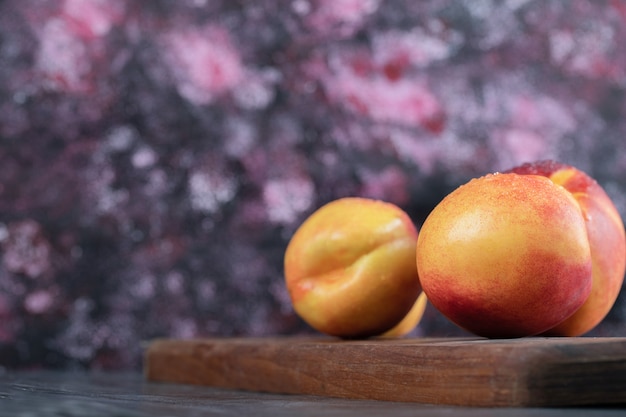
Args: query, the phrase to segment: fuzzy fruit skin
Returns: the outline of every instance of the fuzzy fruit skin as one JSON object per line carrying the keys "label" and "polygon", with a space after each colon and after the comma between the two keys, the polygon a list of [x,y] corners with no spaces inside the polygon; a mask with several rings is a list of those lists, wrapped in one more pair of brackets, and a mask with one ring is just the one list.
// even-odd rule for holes
{"label": "fuzzy fruit skin", "polygon": [[333,201],[321,207],[305,220],[292,237],[285,252],[284,265],[286,284],[295,312],[313,328],[323,333],[344,338],[363,338],[382,334],[400,322],[410,311],[421,291],[415,260],[417,230],[408,215],[395,205],[381,201],[354,197],[349,197]]}
{"label": "fuzzy fruit skin", "polygon": [[544,334],[551,336],[578,336],[587,333],[600,323],[609,312],[618,296],[622,286],[626,269],[626,239],[623,222],[618,211],[604,189],[592,178],[578,169],[569,165],[551,161],[540,161],[515,167],[510,171],[520,174],[542,175],[565,188],[578,201],[584,216],[592,256],[592,291],[583,306],[567,319]]}
{"label": "fuzzy fruit skin", "polygon": [[578,203],[569,192],[543,176],[508,174],[492,174],[472,180],[446,196],[433,210],[424,222],[419,234],[416,254],[418,271],[423,289],[431,303],[441,312],[456,324],[477,335],[494,338],[517,337],[536,335],[556,326],[580,308],[590,294],[592,261],[584,218]]}

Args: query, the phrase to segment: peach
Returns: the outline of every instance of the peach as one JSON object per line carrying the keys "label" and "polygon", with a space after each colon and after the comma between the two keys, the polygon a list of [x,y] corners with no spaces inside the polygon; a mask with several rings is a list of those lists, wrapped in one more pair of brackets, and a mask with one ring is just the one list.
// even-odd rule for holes
{"label": "peach", "polygon": [[382,338],[393,338],[405,336],[417,327],[423,316],[427,305],[427,298],[424,292],[421,292],[411,309],[403,319],[392,328],[379,336]]}
{"label": "peach", "polygon": [[511,172],[522,174],[542,175],[569,191],[578,202],[582,210],[590,246],[592,262],[592,287],[590,295],[582,306],[570,317],[544,334],[555,336],[577,336],[587,333],[601,322],[615,303],[623,283],[626,266],[626,240],[623,223],[619,213],[610,198],[599,184],[585,173],[572,166],[552,161],[542,161],[523,165],[512,169]]}
{"label": "peach", "polygon": [[418,272],[423,289],[432,305],[456,324],[477,335],[488,337],[520,337],[540,334],[564,321],[583,305],[591,290],[592,257],[583,213],[580,206],[571,193],[544,176],[509,173],[496,173],[474,179],[450,193],[437,205],[424,221],[418,237],[416,256]]}
{"label": "peach", "polygon": [[409,313],[421,292],[415,257],[417,230],[408,215],[397,206],[383,201],[354,197],[348,197],[333,201],[321,207],[302,223],[289,241],[284,258],[284,268],[286,284],[294,309],[299,316],[313,328],[323,333],[344,338],[361,338],[380,335],[393,328]]}

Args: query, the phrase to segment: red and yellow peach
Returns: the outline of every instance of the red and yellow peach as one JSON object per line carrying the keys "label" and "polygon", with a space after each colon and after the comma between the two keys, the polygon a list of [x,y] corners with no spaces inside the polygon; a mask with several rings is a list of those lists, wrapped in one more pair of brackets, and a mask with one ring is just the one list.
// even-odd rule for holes
{"label": "red and yellow peach", "polygon": [[544,176],[502,173],[488,175],[472,180],[446,196],[427,217],[420,231],[416,254],[418,271],[423,289],[431,303],[453,322],[475,334],[488,337],[518,337],[534,335],[547,331],[565,320],[584,304],[592,289],[592,256],[583,212],[578,202],[571,193]]}
{"label": "red and yellow peach", "polygon": [[[295,312],[313,328],[323,333],[344,338],[359,338],[382,335],[398,325],[414,306],[421,290],[417,272],[415,257],[417,230],[407,214],[395,205],[381,201],[352,197],[335,200],[321,207],[302,223],[290,240],[285,253],[284,264],[286,284]],[[418,305],[415,314],[399,327],[387,335],[402,335],[414,328],[421,316]]]}

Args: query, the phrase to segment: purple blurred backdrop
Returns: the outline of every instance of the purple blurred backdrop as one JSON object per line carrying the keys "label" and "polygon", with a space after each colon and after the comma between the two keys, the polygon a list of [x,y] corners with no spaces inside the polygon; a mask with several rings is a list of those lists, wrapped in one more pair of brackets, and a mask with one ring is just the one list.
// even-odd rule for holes
{"label": "purple blurred backdrop", "polygon": [[[283,283],[282,256],[290,236],[304,218],[324,202],[354,194],[391,201],[405,209],[418,225],[446,193],[473,177],[537,159],[554,159],[577,166],[597,179],[626,215],[626,118],[626,3],[622,1],[490,0],[286,0],[264,1],[200,0],[4,0],[0,2],[0,368],[139,368],[143,343],[157,337],[308,334],[313,332],[294,315]],[[460,335],[465,334],[430,308],[414,335]],[[626,301],[621,300],[592,335],[626,335]]]}

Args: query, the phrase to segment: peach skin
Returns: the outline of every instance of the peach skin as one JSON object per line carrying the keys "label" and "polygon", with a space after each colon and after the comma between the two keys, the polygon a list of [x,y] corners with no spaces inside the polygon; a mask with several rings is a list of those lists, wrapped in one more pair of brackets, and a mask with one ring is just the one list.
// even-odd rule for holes
{"label": "peach skin", "polygon": [[514,168],[510,171],[520,174],[543,175],[570,192],[580,205],[585,223],[592,257],[592,286],[591,293],[584,304],[569,318],[546,332],[545,335],[556,336],[577,336],[587,333],[599,324],[608,313],[614,304],[622,287],[626,266],[626,240],[623,223],[619,213],[610,198],[599,184],[585,173],[574,167],[561,163],[550,161],[539,161]]}
{"label": "peach skin", "polygon": [[381,201],[354,197],[349,197],[336,200],[321,207],[305,220],[292,237],[285,252],[284,263],[285,280],[295,312],[313,328],[323,333],[344,338],[362,338],[379,335],[391,329],[403,319],[411,309],[421,291],[415,260],[417,231],[407,214],[395,205]]}
{"label": "peach skin", "polygon": [[445,197],[431,212],[422,226],[418,239],[416,255],[418,271],[423,289],[432,305],[456,324],[477,335],[496,338],[532,336],[547,331],[563,321],[583,305],[591,290],[592,259],[583,213],[578,203],[568,191],[543,176],[503,173],[487,175],[470,181]]}

